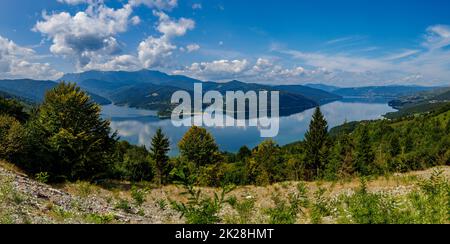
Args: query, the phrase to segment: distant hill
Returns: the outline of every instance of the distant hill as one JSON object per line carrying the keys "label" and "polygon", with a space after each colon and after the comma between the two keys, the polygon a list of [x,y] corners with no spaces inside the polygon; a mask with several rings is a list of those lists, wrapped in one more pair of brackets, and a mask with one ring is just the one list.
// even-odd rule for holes
{"label": "distant hill", "polygon": [[396,119],[404,117],[413,116],[418,114],[427,113],[446,107],[450,104],[450,88],[446,87],[440,87],[442,88],[437,88],[398,98],[389,102],[390,106],[399,110],[399,111],[387,114],[385,117],[392,119]]}
{"label": "distant hill", "polygon": [[[51,81],[45,81],[26,79],[19,79],[17,80],[0,80],[0,91],[6,94],[27,100],[33,103],[38,103],[43,101],[46,92],[50,90],[55,87],[58,83]],[[92,99],[98,103],[103,105],[112,103],[111,101],[103,97],[88,91],[88,92]]]}
{"label": "distant hill", "polygon": [[113,72],[90,71],[82,73],[65,75],[59,80],[74,81],[83,88],[93,93],[101,95],[109,99],[115,104],[154,110],[165,111],[171,108],[170,99],[172,94],[178,90],[193,91],[194,83],[202,83],[204,92],[211,90],[215,90],[225,94],[226,91],[257,91],[264,90],[273,91],[275,90],[280,91],[280,100],[281,112],[285,114],[289,114],[303,111],[310,108],[332,101],[338,100],[342,97],[331,93],[317,89],[299,85],[285,86],[272,86],[243,82],[234,80],[226,83],[209,82],[205,82],[184,76],[170,75],[158,71],[144,70],[133,72]]}
{"label": "distant hill", "polygon": [[147,83],[158,85],[165,85],[187,89],[192,88],[194,83],[202,82],[201,81],[184,76],[174,75],[169,75],[165,73],[157,71],[148,70],[144,70],[132,72],[118,71],[89,71],[81,73],[69,74],[64,75],[64,76],[58,80],[61,80],[79,83],[81,84],[87,80],[95,80],[100,81],[107,82],[111,84],[131,85]]}
{"label": "distant hill", "polygon": [[433,87],[411,86],[372,86],[368,87],[362,87],[346,88],[342,88],[332,91],[336,94],[345,97],[365,97],[369,98],[376,97],[392,98],[396,98],[400,96],[404,96],[414,94],[419,92],[426,91],[434,89]]}
{"label": "distant hill", "polygon": [[277,86],[274,88],[279,90],[286,91],[287,91],[304,95],[307,98],[315,101],[321,104],[322,104],[341,99],[343,97],[330,92],[328,92],[324,90],[313,88],[307,86],[295,85],[284,85],[282,86]]}
{"label": "distant hill", "polygon": [[[129,86],[118,89],[110,94],[110,97],[114,104],[153,110],[158,110],[160,113],[165,114],[175,105],[170,104],[172,94],[180,90],[180,88],[169,86],[165,86],[150,84],[138,84],[133,86]],[[280,115],[288,115],[300,112],[313,107],[318,106],[318,103],[299,94],[284,91],[280,91]],[[224,95],[228,91],[241,91],[245,92],[253,90],[257,92],[262,90],[267,91],[278,90],[272,87],[255,84],[249,84],[237,81],[233,81],[226,83],[207,82],[203,83],[203,93],[212,90],[218,91]],[[181,89],[189,92],[193,97],[193,90],[192,89]]]}
{"label": "distant hill", "polygon": [[322,84],[306,84],[305,86],[312,88],[319,89],[327,92],[331,92],[331,93],[336,90],[340,89],[340,87],[328,85]]}
{"label": "distant hill", "polygon": [[438,95],[434,97],[433,96],[433,100],[444,101],[450,101],[450,88],[449,90]]}

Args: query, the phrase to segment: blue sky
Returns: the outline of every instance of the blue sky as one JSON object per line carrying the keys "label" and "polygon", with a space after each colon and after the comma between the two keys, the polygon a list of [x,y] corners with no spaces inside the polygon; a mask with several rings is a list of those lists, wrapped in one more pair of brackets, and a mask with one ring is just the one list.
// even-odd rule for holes
{"label": "blue sky", "polygon": [[308,83],[323,83],[344,86],[408,84],[435,85],[450,85],[450,2],[437,0],[421,1],[318,0],[312,1],[287,0],[102,0],[5,0],[0,3],[0,78],[18,78],[55,79],[63,73],[91,70],[136,70],[144,68],[164,71],[169,73],[186,75],[205,80],[225,81],[235,79],[252,82],[301,84]]}

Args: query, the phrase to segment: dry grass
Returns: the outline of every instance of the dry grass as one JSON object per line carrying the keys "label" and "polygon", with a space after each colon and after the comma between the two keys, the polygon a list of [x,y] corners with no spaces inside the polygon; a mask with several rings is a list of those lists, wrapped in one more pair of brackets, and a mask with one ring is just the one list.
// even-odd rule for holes
{"label": "dry grass", "polygon": [[[172,185],[156,188],[152,185],[147,183],[138,184],[139,189],[145,189],[145,203],[141,206],[134,205],[131,190],[132,184],[128,182],[107,181],[99,185],[82,182],[53,185],[52,187],[84,200],[87,204],[106,216],[110,213],[122,215],[127,219],[126,223],[163,223],[168,224],[185,222],[170,207],[170,201],[187,202],[187,196],[182,194],[185,190],[178,186]],[[252,218],[252,223],[267,223],[263,212],[266,208],[274,208],[273,196],[278,195],[285,199],[290,193],[296,193],[299,182],[285,182],[263,187],[251,186],[239,186],[228,195],[233,196],[239,201],[247,199],[255,199],[254,207],[255,213]],[[421,179],[428,179],[437,168],[422,171],[378,177],[367,182],[369,192],[382,192],[394,195],[406,195],[415,189],[417,182]],[[329,200],[343,194],[348,195],[353,193],[360,185],[360,179],[354,178],[336,182],[308,182],[304,183],[307,189],[309,199],[314,199],[314,193],[321,189],[326,189],[325,195]],[[35,214],[43,214],[42,211],[50,213],[55,222],[64,222],[64,218],[72,214],[55,208],[49,210],[29,211]],[[12,165],[0,160],[0,167],[17,174],[24,175],[21,171]],[[236,213],[227,203],[220,215],[225,219]],[[133,210],[129,213],[115,207],[121,201],[125,201],[131,205]],[[215,192],[219,194],[221,189],[201,187],[202,193],[206,196],[213,196]],[[450,179],[450,166],[440,167],[445,178]],[[308,223],[309,216],[298,218],[298,223]],[[307,209],[306,215],[310,214]]]}

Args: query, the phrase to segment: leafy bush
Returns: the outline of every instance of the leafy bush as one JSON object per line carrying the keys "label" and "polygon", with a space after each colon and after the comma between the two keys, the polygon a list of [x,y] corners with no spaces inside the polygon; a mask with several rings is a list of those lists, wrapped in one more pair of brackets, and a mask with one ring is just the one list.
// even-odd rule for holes
{"label": "leafy bush", "polygon": [[162,199],[160,199],[156,201],[156,203],[160,210],[164,211],[165,209],[166,211],[166,208],[168,204],[167,204],[166,200]]}
{"label": "leafy bush", "polygon": [[340,223],[375,224],[441,224],[450,222],[450,195],[450,186],[447,180],[442,175],[442,171],[438,171],[432,174],[430,179],[422,181],[415,190],[406,196],[396,196],[380,193],[372,193],[368,192],[365,181],[363,181],[359,189],[356,190],[355,194],[349,196],[345,195],[341,195],[336,205],[337,209],[336,217]]}
{"label": "leafy bush", "polygon": [[181,214],[180,216],[185,218],[187,224],[215,224],[221,222],[221,217],[220,219],[219,214],[227,200],[225,195],[232,191],[234,187],[224,187],[220,195],[214,193],[214,198],[203,196],[201,190],[197,190],[193,185],[195,181],[195,177],[186,177],[183,171],[177,171],[177,175],[179,178],[179,184],[181,184],[185,190],[182,195],[188,195],[188,202],[186,203],[181,202],[171,201],[172,208]]}
{"label": "leafy bush", "polygon": [[432,176],[429,179],[422,181],[418,184],[420,190],[410,193],[409,198],[412,204],[414,211],[412,212],[416,223],[431,224],[442,224],[450,222],[450,184],[447,179],[443,175],[443,171],[438,170],[433,172]]}
{"label": "leafy bush", "polygon": [[8,116],[4,115],[0,115],[0,158],[3,158],[9,160],[13,159],[16,155],[22,152],[24,148],[24,141],[25,131],[23,127],[15,118]]}
{"label": "leafy bush", "polygon": [[0,114],[2,114],[10,116],[16,119],[21,122],[25,122],[29,117],[29,116],[25,111],[24,113],[24,108],[20,103],[15,100],[11,99],[7,99],[0,97]]}
{"label": "leafy bush", "polygon": [[125,153],[122,165],[124,176],[123,178],[130,181],[137,182],[146,180],[147,181],[151,181],[154,177],[154,169],[152,166],[150,155],[148,151],[143,147],[132,147]]}
{"label": "leafy bush", "polygon": [[237,216],[232,216],[227,222],[234,224],[248,224],[252,223],[252,219],[255,213],[255,199],[251,197],[247,198],[242,201],[238,201],[235,197],[230,197],[229,202],[228,200],[229,203],[237,213]]}
{"label": "leafy bush", "polygon": [[295,224],[299,213],[303,213],[302,208],[307,208],[309,203],[307,195],[307,190],[304,184],[300,183],[297,187],[297,193],[293,193],[288,195],[288,201],[284,200],[276,193],[272,198],[276,207],[267,209],[266,212],[269,217],[269,224]]}
{"label": "leafy bush", "polygon": [[123,211],[127,213],[131,213],[132,212],[132,208],[128,200],[124,199],[119,199],[115,206],[115,209],[118,209]]}
{"label": "leafy bush", "polygon": [[48,183],[50,177],[48,173],[46,172],[40,172],[35,175],[35,180],[39,182],[44,184]]}
{"label": "leafy bush", "polygon": [[319,224],[322,222],[322,218],[330,215],[331,214],[329,208],[328,203],[329,205],[329,200],[325,196],[326,189],[322,188],[319,188],[314,194],[314,200],[311,205],[312,205],[311,210],[311,222],[314,224]]}
{"label": "leafy bush", "polygon": [[131,195],[134,201],[134,202],[137,207],[141,207],[144,204],[146,200],[146,196],[147,192],[146,191],[135,186],[134,185],[131,189]]}

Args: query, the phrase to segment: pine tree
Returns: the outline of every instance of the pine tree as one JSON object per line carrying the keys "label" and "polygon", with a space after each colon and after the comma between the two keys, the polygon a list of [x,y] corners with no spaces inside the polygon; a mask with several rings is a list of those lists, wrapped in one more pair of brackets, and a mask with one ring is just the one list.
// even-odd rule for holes
{"label": "pine tree", "polygon": [[359,135],[357,138],[356,148],[356,152],[355,167],[356,171],[362,175],[368,175],[373,172],[371,172],[371,166],[375,158],[374,154],[372,150],[371,145],[368,128],[365,124],[360,128]]}
{"label": "pine tree", "polygon": [[325,175],[324,175],[327,180],[335,180],[342,177],[350,176],[353,172],[353,144],[348,134],[342,134],[337,138],[336,142],[333,146],[329,162],[326,166],[325,171]]}
{"label": "pine tree", "polygon": [[401,148],[399,139],[397,135],[393,135],[390,141],[390,146],[389,150],[392,157],[394,157],[400,154],[401,152]]}
{"label": "pine tree", "polygon": [[305,144],[306,154],[307,166],[310,171],[311,176],[320,176],[321,171],[325,166],[328,159],[328,125],[319,107],[317,107],[313,115],[312,120],[309,126],[309,131],[305,135]]}
{"label": "pine tree", "polygon": [[166,171],[169,159],[168,155],[167,154],[170,150],[170,143],[168,138],[163,133],[161,128],[159,128],[156,133],[154,137],[152,139],[150,151],[151,151],[151,156],[154,161],[156,165],[157,174],[158,182],[161,186],[165,181]]}

